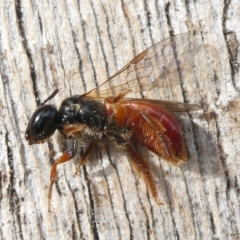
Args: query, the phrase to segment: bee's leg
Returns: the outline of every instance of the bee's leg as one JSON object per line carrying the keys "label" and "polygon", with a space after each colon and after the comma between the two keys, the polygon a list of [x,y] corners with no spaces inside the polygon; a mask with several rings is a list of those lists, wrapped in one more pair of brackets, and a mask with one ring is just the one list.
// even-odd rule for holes
{"label": "bee's leg", "polygon": [[60,157],[56,160],[52,166],[50,174],[50,182],[48,196],[48,208],[50,212],[50,205],[52,194],[52,188],[54,183],[56,182],[57,178],[57,165],[68,161],[74,157],[77,151],[77,144],[75,140],[73,143],[72,149],[66,152]]}
{"label": "bee's leg", "polygon": [[158,205],[161,204],[158,197],[158,192],[156,184],[152,173],[151,168],[147,161],[142,158],[131,145],[127,145],[126,149],[127,151],[130,156],[130,161],[131,165],[134,169],[137,174],[143,179],[146,185],[148,191]]}
{"label": "bee's leg", "polygon": [[88,157],[92,150],[94,145],[93,144],[92,142],[88,147],[86,151],[84,153],[79,162],[78,166],[77,166],[75,174],[77,174],[80,170],[81,166],[83,166],[86,162]]}
{"label": "bee's leg", "polygon": [[79,137],[80,132],[83,131],[86,126],[85,124],[68,124],[65,126],[64,127],[61,133],[68,138],[77,137],[75,138]]}

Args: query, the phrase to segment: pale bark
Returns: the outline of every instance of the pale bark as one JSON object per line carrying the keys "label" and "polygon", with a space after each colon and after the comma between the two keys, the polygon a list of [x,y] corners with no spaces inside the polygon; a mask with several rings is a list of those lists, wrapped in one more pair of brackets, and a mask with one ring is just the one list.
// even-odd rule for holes
{"label": "pale bark", "polygon": [[[137,1],[98,1],[66,0],[50,1],[24,0],[18,1],[0,0],[0,92],[1,116],[0,147],[0,239],[202,239],[239,239],[240,225],[239,185],[240,181],[240,159],[239,92],[240,82],[239,69],[240,9],[238,0],[226,1]],[[59,166],[58,183],[53,189],[53,197],[51,205],[51,213],[48,212],[48,198],[49,174],[51,169],[48,144],[29,146],[25,140],[24,133],[29,119],[36,107],[37,95],[43,102],[57,87],[61,91],[50,102],[59,106],[62,100],[71,95],[84,93],[109,77],[122,67],[138,53],[172,34],[193,32],[202,37],[204,46],[214,46],[217,52],[199,60],[199,65],[204,64],[209,68],[197,77],[198,88],[191,85],[191,79],[186,78],[182,89],[172,93],[170,89],[163,89],[162,98],[180,101],[186,100],[195,103],[203,102],[206,110],[180,116],[186,138],[189,154],[188,161],[179,168],[173,166],[149,152],[146,156],[153,168],[154,175],[159,191],[159,197],[163,205],[158,206],[148,195],[145,184],[133,171],[126,156],[115,149],[103,150],[94,154],[77,176],[73,175],[79,159],[73,160]],[[61,154],[63,140],[55,134],[52,141],[56,153],[55,158]]]}

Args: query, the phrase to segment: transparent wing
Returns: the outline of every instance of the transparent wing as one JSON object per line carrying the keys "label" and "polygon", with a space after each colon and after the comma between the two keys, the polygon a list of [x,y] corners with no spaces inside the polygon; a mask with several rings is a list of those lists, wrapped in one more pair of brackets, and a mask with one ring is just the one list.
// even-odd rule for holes
{"label": "transparent wing", "polygon": [[168,88],[174,86],[179,85],[182,77],[194,68],[195,64],[195,59],[201,59],[200,55],[204,54],[204,47],[201,42],[191,34],[185,33],[183,34],[179,34],[168,38],[156,44],[139,54],[120,70],[115,74],[96,88],[83,95],[95,98],[104,98],[110,96],[116,96],[122,92],[131,91],[134,93],[145,92],[153,89],[157,87],[160,88]]}
{"label": "transparent wing", "polygon": [[198,104],[191,104],[174,101],[157,100],[153,99],[141,99],[129,98],[125,98],[120,102],[124,102],[131,103],[133,100],[133,102],[137,100],[138,101],[149,102],[153,104],[162,106],[170,111],[175,112],[182,112],[191,111],[195,111],[203,109],[203,106]]}

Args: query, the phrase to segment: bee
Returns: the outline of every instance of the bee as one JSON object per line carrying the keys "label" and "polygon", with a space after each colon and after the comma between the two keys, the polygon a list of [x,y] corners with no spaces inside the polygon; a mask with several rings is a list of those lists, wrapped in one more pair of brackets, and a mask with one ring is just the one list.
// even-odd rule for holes
{"label": "bee", "polygon": [[42,143],[52,136],[57,129],[65,138],[73,138],[73,143],[72,147],[56,160],[52,166],[50,176],[50,182],[48,198],[50,204],[52,193],[53,184],[57,181],[57,166],[72,159],[76,154],[78,150],[77,140],[90,142],[81,158],[77,168],[77,172],[86,162],[90,154],[98,144],[100,142],[106,143],[108,139],[128,154],[130,162],[134,169],[144,181],[151,196],[159,203],[157,187],[149,163],[140,155],[136,149],[136,143],[144,147],[174,165],[179,165],[187,160],[187,151],[182,130],[173,112],[195,111],[202,109],[202,105],[152,99],[129,97],[132,94],[139,93],[143,94],[154,89],[167,87],[166,84],[175,85],[179,84],[183,72],[191,71],[194,67],[194,63],[193,59],[201,47],[191,34],[186,33],[173,36],[166,39],[156,44],[139,54],[114,75],[97,87],[90,91],[81,95],[70,96],[63,101],[58,109],[53,105],[46,103],[56,95],[58,91],[57,89],[44,101],[40,105],[33,114],[29,121],[26,131],[25,137],[29,145],[34,144]]}

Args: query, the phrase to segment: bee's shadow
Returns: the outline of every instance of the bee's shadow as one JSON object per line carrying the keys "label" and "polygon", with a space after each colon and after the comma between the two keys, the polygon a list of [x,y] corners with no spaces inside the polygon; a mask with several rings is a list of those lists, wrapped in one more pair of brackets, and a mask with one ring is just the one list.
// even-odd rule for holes
{"label": "bee's shadow", "polygon": [[217,129],[211,129],[210,122],[206,123],[207,129],[200,125],[194,122],[194,123],[188,118],[183,118],[179,121],[182,123],[184,131],[186,145],[188,150],[188,160],[182,166],[183,171],[187,171],[194,172],[198,174],[200,172],[202,177],[211,176],[218,177],[222,177],[223,165],[222,158],[223,160],[223,153],[217,141]]}

